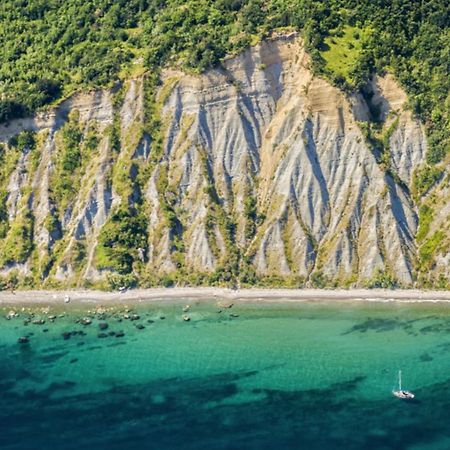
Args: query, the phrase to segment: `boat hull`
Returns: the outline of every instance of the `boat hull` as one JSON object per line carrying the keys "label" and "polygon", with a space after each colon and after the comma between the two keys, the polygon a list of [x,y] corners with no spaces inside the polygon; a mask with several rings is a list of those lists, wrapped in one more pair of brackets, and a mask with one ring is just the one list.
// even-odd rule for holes
{"label": "boat hull", "polygon": [[393,395],[398,398],[403,399],[414,399],[415,395],[412,393],[408,391],[401,390],[399,391],[393,391]]}

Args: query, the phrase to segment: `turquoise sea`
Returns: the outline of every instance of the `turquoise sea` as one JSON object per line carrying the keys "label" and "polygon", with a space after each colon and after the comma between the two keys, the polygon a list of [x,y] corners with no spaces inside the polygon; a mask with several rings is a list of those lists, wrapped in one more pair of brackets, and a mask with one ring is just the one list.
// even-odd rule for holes
{"label": "turquoise sea", "polygon": [[[14,309],[18,316],[7,319],[11,306],[0,307],[0,449],[403,449],[450,449],[450,305],[444,304],[327,302],[239,304],[221,310],[214,301],[190,302],[190,311],[182,312],[186,302],[167,301],[127,307],[123,304],[101,309],[92,304]],[[404,387],[414,391],[417,400],[403,401],[392,397],[399,368],[403,374]],[[28,337],[29,343],[18,343],[18,337]]]}

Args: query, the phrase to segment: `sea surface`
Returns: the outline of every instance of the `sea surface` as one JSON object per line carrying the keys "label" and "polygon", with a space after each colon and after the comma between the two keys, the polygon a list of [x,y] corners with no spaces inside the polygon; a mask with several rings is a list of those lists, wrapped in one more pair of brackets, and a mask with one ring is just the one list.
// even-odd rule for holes
{"label": "sea surface", "polygon": [[[189,302],[191,308],[183,313],[186,301],[165,301],[135,305],[119,305],[103,308],[91,304],[25,308],[0,307],[0,449],[397,449],[450,449],[450,304],[436,304],[355,302],[253,303],[237,304],[230,308],[219,307],[215,301]],[[392,396],[399,368],[403,374],[403,386],[416,394],[415,401],[402,401]],[[5,318],[12,308],[19,316]],[[28,337],[29,343],[18,343],[19,337]]]}

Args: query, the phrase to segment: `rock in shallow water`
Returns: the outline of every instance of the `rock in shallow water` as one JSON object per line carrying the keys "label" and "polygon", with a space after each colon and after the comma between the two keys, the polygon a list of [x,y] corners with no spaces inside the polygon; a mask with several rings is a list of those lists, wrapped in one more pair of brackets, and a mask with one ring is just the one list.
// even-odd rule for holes
{"label": "rock in shallow water", "polygon": [[84,331],[80,330],[75,330],[73,331],[67,331],[62,333],[62,337],[66,340],[70,339],[73,336],[85,336],[86,334]]}
{"label": "rock in shallow water", "polygon": [[45,320],[43,319],[36,319],[31,322],[36,325],[41,325],[45,324]]}

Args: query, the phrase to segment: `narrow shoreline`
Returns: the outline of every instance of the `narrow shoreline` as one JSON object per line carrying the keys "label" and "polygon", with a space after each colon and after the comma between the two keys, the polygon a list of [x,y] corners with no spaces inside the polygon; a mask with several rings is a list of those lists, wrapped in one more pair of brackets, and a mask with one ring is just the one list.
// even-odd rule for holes
{"label": "narrow shoreline", "polygon": [[233,290],[224,288],[206,287],[199,288],[157,288],[129,290],[124,292],[109,292],[89,290],[47,291],[32,291],[0,292],[0,305],[23,304],[62,304],[68,296],[70,303],[109,303],[114,304],[128,302],[146,302],[183,299],[191,301],[202,300],[210,300],[240,302],[280,302],[327,301],[398,302],[404,303],[437,302],[450,302],[450,291],[395,290],[381,289],[354,289],[350,290],[338,289],[334,290],[318,289],[249,289]]}

